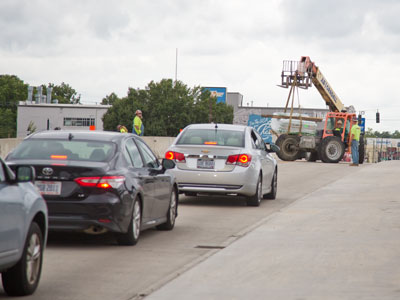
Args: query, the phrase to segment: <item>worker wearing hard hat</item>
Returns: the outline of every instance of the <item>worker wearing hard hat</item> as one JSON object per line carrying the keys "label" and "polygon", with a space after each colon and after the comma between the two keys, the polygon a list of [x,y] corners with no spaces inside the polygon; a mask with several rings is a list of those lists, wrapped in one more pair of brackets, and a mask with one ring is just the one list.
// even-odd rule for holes
{"label": "worker wearing hard hat", "polygon": [[121,125],[119,125],[118,124],[117,129],[120,133],[127,133],[128,131],[128,130],[125,126]]}
{"label": "worker wearing hard hat", "polygon": [[144,130],[144,128],[142,120],[142,111],[140,110],[136,110],[135,115],[136,115],[133,122],[133,130],[132,132],[137,135],[142,136],[143,136]]}
{"label": "worker wearing hard hat", "polygon": [[341,137],[341,136],[343,132],[343,121],[340,119],[339,119],[336,124],[336,128],[335,126],[333,133],[335,136]]}
{"label": "worker wearing hard hat", "polygon": [[359,119],[355,118],[352,120],[355,122],[351,129],[350,133],[351,135],[351,151],[353,163],[349,165],[351,166],[358,166],[359,164],[359,144],[361,129],[359,125],[358,124],[358,120]]}

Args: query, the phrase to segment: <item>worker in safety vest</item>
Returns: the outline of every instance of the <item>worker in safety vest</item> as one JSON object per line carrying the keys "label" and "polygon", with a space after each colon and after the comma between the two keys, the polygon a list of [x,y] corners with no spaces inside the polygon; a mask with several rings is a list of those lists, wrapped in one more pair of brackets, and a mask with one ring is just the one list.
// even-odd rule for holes
{"label": "worker in safety vest", "polygon": [[336,126],[333,131],[333,134],[336,136],[341,137],[341,136],[343,132],[343,121],[340,119],[339,119],[336,124]]}
{"label": "worker in safety vest", "polygon": [[142,120],[142,111],[140,110],[136,110],[135,115],[136,115],[133,121],[133,130],[132,132],[137,135],[142,136],[143,136],[144,130],[144,128]]}
{"label": "worker in safety vest", "polygon": [[358,125],[358,121],[356,117],[353,121],[357,122],[352,126],[350,133],[351,137],[351,151],[353,163],[349,165],[351,166],[358,166],[359,164],[359,142],[360,138],[361,130],[360,126]]}
{"label": "worker in safety vest", "polygon": [[127,133],[128,131],[128,130],[125,126],[121,125],[119,125],[118,124],[117,129],[120,133]]}

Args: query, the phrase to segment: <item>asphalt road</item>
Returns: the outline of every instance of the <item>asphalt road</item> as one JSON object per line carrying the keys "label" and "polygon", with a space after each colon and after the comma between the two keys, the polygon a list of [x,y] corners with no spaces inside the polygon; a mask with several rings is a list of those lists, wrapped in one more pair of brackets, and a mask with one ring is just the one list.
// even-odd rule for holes
{"label": "asphalt road", "polygon": [[[199,263],[254,229],[270,215],[289,205],[295,201],[320,188],[355,172],[357,168],[349,168],[348,163],[330,164],[301,162],[279,162],[278,171],[278,195],[276,200],[264,200],[260,207],[246,207],[244,199],[237,197],[187,197],[181,196],[178,216],[176,226],[173,231],[168,232],[149,230],[142,233],[139,243],[135,247],[119,246],[110,235],[94,236],[74,234],[51,234],[46,248],[41,282],[36,293],[23,299],[57,300],[66,299],[70,300],[77,299],[141,299],[167,282]],[[7,298],[0,286],[0,299]]]}

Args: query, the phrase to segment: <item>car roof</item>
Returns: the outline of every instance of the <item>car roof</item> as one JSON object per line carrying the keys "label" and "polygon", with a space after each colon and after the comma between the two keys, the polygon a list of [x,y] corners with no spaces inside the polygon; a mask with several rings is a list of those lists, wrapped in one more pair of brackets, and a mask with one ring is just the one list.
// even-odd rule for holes
{"label": "car roof", "polygon": [[220,129],[225,130],[244,131],[247,127],[248,129],[248,126],[242,125],[225,124],[213,123],[205,123],[203,124],[192,124],[187,126],[186,129]]}
{"label": "car roof", "polygon": [[70,135],[72,135],[72,140],[76,139],[77,140],[93,140],[93,141],[97,140],[113,142],[124,138],[128,136],[136,136],[129,133],[123,133],[108,131],[100,131],[78,130],[46,130],[40,132],[34,133],[25,138],[25,140],[36,139],[54,139],[58,140],[63,139],[67,140],[70,139]]}

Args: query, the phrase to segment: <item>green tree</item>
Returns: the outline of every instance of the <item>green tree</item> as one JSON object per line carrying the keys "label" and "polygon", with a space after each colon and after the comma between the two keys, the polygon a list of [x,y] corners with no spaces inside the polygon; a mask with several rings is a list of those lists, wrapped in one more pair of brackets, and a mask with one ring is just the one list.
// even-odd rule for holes
{"label": "green tree", "polygon": [[233,119],[233,108],[222,103],[217,104],[216,99],[211,97],[208,91],[202,93],[202,88],[198,86],[191,89],[180,81],[175,82],[171,79],[164,79],[159,82],[152,81],[143,89],[137,89],[129,88],[127,96],[124,98],[115,100],[112,106],[103,117],[104,130],[114,130],[118,124],[125,125],[131,132],[135,110],[140,109],[143,113],[143,120],[145,128],[145,135],[152,136],[176,136],[182,128],[192,123],[208,123],[209,119],[210,105],[214,122],[225,123],[232,123]]}
{"label": "green tree", "polygon": [[16,136],[16,111],[12,108],[0,108],[0,117],[1,115],[0,122],[0,138],[15,138]]}
{"label": "green tree", "polygon": [[117,95],[114,92],[109,95],[108,95],[104,98],[102,100],[101,104],[104,105],[112,105],[118,100],[120,100]]}
{"label": "green tree", "polygon": [[21,79],[14,75],[0,75],[0,138],[12,138],[16,136],[16,119],[18,102],[26,100],[28,95],[27,89],[28,85],[24,83]]}
{"label": "green tree", "polygon": [[366,132],[365,133],[365,137],[368,138],[374,138],[375,136],[372,128],[368,128]]}
{"label": "green tree", "polygon": [[392,138],[400,139],[400,132],[398,130],[394,130],[396,131],[392,134]]}
{"label": "green tree", "polygon": [[[76,104],[80,103],[80,94],[78,95],[75,89],[73,89],[70,85],[63,82],[62,81],[61,85],[56,85],[52,83],[49,83],[49,87],[52,87],[52,99],[57,99],[58,103],[71,104]],[[44,93],[48,92],[46,86],[42,86],[44,87]]]}

